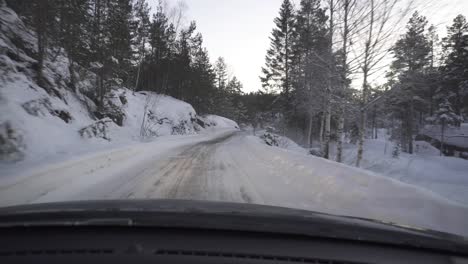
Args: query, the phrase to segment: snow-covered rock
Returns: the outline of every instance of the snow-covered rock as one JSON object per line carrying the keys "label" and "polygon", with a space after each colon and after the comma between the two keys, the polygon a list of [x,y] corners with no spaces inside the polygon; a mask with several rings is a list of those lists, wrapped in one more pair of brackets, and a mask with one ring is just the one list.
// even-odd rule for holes
{"label": "snow-covered rock", "polygon": [[200,120],[204,120],[208,125],[212,127],[222,128],[226,128],[239,129],[239,125],[234,121],[220,116],[214,115],[206,115]]}
{"label": "snow-covered rock", "polygon": [[301,153],[307,153],[307,151],[292,140],[287,137],[278,135],[279,134],[274,133],[272,129],[271,128],[267,128],[267,130],[263,130],[259,131],[256,133],[263,143],[264,143],[269,146],[282,148],[291,151]]}

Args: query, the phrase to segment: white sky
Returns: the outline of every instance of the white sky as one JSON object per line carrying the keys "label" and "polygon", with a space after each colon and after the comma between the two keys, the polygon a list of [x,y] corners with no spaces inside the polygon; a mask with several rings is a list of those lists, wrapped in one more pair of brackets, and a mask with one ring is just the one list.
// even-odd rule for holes
{"label": "white sky", "polygon": [[[204,38],[204,46],[208,49],[210,57],[213,62],[221,55],[225,58],[233,74],[237,76],[244,85],[244,92],[256,91],[261,88],[259,77],[264,61],[265,55],[270,43],[269,38],[274,25],[273,20],[277,17],[282,0],[184,0],[188,8],[186,15],[189,20],[196,20],[198,31],[202,33]],[[445,34],[444,28],[450,24],[457,14],[468,16],[468,0],[419,0],[426,7],[419,12],[428,17],[429,23],[437,25],[441,31],[441,37]],[[148,0],[154,11],[158,0]],[[166,0],[172,6],[181,0]],[[292,1],[299,4],[299,0]]]}

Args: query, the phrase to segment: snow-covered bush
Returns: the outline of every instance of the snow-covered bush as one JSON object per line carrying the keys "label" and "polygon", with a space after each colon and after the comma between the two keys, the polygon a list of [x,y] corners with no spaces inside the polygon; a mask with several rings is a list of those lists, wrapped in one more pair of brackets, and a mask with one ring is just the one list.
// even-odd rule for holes
{"label": "snow-covered bush", "polygon": [[270,146],[274,146],[279,147],[279,136],[275,134],[269,132],[265,132],[261,137],[266,144]]}
{"label": "snow-covered bush", "polygon": [[395,144],[393,149],[392,152],[392,157],[396,159],[399,158],[400,154],[400,148],[399,144]]}
{"label": "snow-covered bush", "polygon": [[4,123],[0,124],[0,161],[15,161],[21,159],[24,155],[23,151],[25,150],[25,146],[23,142],[23,136],[13,129],[9,121]]}
{"label": "snow-covered bush", "polygon": [[323,154],[321,149],[319,148],[313,148],[309,150],[309,154],[317,157],[323,157]]}
{"label": "snow-covered bush", "polygon": [[120,107],[115,104],[110,100],[108,100],[105,105],[105,106],[102,110],[95,113],[96,117],[100,119],[108,118],[110,119],[119,126],[122,127],[126,116],[121,107]]}
{"label": "snow-covered bush", "polygon": [[114,122],[109,118],[105,118],[103,119],[98,121],[78,131],[82,138],[101,138],[110,141],[111,139],[108,132],[109,128],[109,126]]}
{"label": "snow-covered bush", "polygon": [[22,104],[22,106],[27,113],[34,116],[38,117],[39,116],[46,116],[48,112],[51,116],[56,116],[63,120],[66,124],[72,121],[73,119],[72,115],[67,111],[62,109],[54,109],[49,99],[47,98],[42,98],[40,99],[32,100]]}

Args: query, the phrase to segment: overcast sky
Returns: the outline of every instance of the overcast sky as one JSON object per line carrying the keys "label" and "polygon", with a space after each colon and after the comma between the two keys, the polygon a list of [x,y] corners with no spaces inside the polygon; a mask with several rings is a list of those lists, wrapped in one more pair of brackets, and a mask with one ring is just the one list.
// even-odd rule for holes
{"label": "overcast sky", "polygon": [[[208,49],[211,61],[215,61],[217,57],[223,56],[229,65],[232,73],[238,77],[244,85],[244,92],[256,91],[261,88],[259,77],[264,61],[265,55],[270,43],[269,38],[274,25],[273,20],[278,14],[282,0],[184,0],[188,8],[186,12],[187,20],[196,20],[199,32],[203,34],[205,47]],[[430,0],[431,4],[426,0],[419,0],[426,5],[425,10],[421,10],[422,14],[428,17],[429,23],[438,25],[442,35],[446,33],[444,29],[458,13],[468,16],[468,0]],[[158,0],[148,0],[154,11]],[[181,0],[166,0],[169,4],[174,5]],[[292,1],[299,3],[299,0]]]}

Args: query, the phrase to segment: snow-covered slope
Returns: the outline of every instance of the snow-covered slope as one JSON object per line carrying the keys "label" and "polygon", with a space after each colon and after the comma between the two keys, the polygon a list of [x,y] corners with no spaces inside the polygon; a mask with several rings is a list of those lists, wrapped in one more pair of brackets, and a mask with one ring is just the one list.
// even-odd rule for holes
{"label": "snow-covered slope", "polygon": [[70,82],[69,62],[63,52],[46,56],[44,68],[45,87],[39,87],[36,82],[35,64],[36,40],[33,32],[28,29],[11,9],[0,6],[0,162],[9,163],[24,160],[30,163],[40,163],[46,160],[56,158],[64,159],[68,156],[95,151],[99,149],[112,147],[142,139],[146,140],[160,136],[193,134],[201,132],[209,128],[236,128],[235,122],[224,118],[211,116],[206,118],[199,117],[191,105],[171,97],[148,92],[134,92],[123,87],[111,87],[112,91],[106,97],[104,109],[99,111],[93,99],[96,76],[92,73],[81,68],[76,71],[76,89],[71,89]]}
{"label": "snow-covered slope", "polygon": [[[400,153],[397,158],[393,157],[394,144],[382,137],[376,140],[368,140],[365,144],[365,148],[362,164],[362,168],[385,175],[403,182],[423,187],[441,195],[453,201],[468,205],[468,160],[452,157],[441,157],[439,151],[426,142],[422,141],[415,142],[415,154]],[[344,151],[344,162],[350,165],[354,165],[357,157],[357,150],[354,145],[346,144]]]}
{"label": "snow-covered slope", "polygon": [[[415,148],[416,153],[412,155],[405,153],[399,153],[397,157],[393,157],[393,151],[395,144],[387,139],[388,135],[387,136],[384,130],[379,131],[379,139],[374,140],[370,139],[366,140],[361,168],[394,179],[398,181],[427,189],[450,200],[461,204],[468,205],[468,160],[452,157],[440,157],[440,151],[428,143],[423,141],[415,141]],[[307,153],[307,150],[298,145],[288,138],[264,131],[257,131],[256,135],[260,138],[261,142],[271,146],[281,148],[293,152],[301,154]],[[344,144],[343,162],[348,165],[355,166],[357,155],[357,146],[353,144]],[[336,157],[336,148],[332,143],[331,152],[331,157]],[[275,140],[273,145],[271,140]]]}

